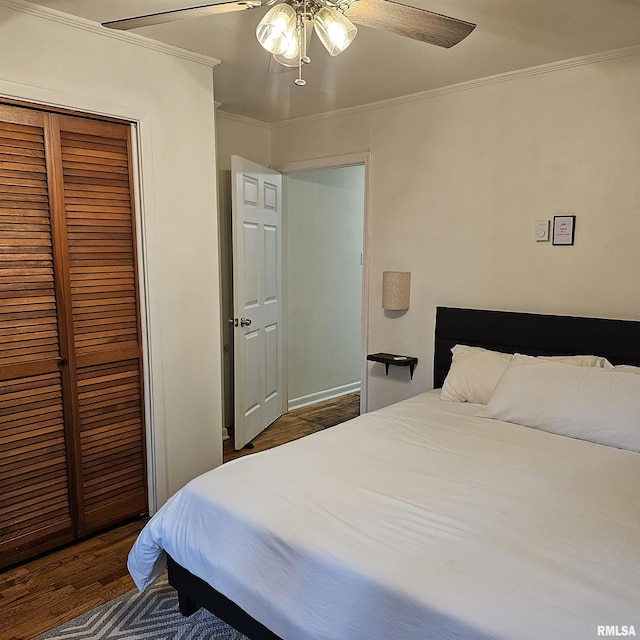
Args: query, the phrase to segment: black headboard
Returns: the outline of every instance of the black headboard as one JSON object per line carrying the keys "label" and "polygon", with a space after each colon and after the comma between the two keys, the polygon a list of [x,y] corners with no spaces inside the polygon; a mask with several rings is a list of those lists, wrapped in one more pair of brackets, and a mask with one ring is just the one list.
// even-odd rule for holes
{"label": "black headboard", "polygon": [[451,364],[452,356],[450,349],[457,344],[476,346],[508,353],[522,353],[528,355],[565,355],[586,354],[606,357],[613,364],[625,363],[640,366],[640,321],[616,320],[598,318],[578,317],[443,307],[437,307],[436,318],[434,364],[434,388],[441,387]]}

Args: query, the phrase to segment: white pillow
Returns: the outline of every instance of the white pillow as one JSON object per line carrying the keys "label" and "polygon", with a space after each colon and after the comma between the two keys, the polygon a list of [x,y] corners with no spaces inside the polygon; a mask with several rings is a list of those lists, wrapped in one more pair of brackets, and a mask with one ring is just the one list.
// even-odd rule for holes
{"label": "white pillow", "polygon": [[[465,345],[456,345],[451,350],[453,355],[452,364],[441,391],[441,399],[454,402],[466,402],[484,404],[488,402],[500,378],[509,365],[513,356],[509,354]],[[544,359],[569,363],[580,366],[604,366],[604,358],[587,355],[577,355],[575,356],[541,356],[540,359]],[[536,359],[531,356],[519,356],[526,358]]]}
{"label": "white pillow", "polygon": [[614,371],[619,372],[625,372],[629,373],[640,374],[640,367],[635,366],[631,365],[615,365],[613,368]]}
{"label": "white pillow", "polygon": [[572,356],[537,356],[538,358],[551,361],[568,363],[580,366],[594,367],[607,368],[611,368],[611,366],[605,358],[591,355],[576,355]]}
{"label": "white pillow", "polygon": [[481,409],[476,415],[507,421],[567,436],[640,452],[640,376],[631,373],[594,367],[579,367],[569,364],[518,356],[514,356],[509,366],[501,378],[487,406]]}
{"label": "white pillow", "polygon": [[453,357],[451,366],[443,385],[440,397],[444,400],[455,402],[466,402],[486,404],[494,390],[498,381],[510,363],[512,355],[465,345],[457,345],[452,348]]}

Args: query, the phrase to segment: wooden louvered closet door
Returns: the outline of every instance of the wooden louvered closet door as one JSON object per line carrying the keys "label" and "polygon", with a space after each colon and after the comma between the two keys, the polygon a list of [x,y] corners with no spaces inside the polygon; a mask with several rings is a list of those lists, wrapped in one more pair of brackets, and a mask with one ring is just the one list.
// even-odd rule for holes
{"label": "wooden louvered closet door", "polygon": [[72,310],[72,340],[74,360],[71,365],[77,391],[74,420],[79,441],[79,529],[81,535],[122,519],[145,511],[147,506],[145,470],[141,354],[140,349],[132,195],[130,180],[129,126],[61,116],[57,120],[59,135],[67,235],[68,275],[69,298]]}
{"label": "wooden louvered closet door", "polygon": [[131,179],[129,126],[0,105],[0,486],[0,567],[146,511],[146,490],[142,379]]}
{"label": "wooden louvered closet door", "polygon": [[0,559],[3,566],[28,556],[32,549],[36,551],[74,539],[73,505],[70,501],[70,468],[67,462],[70,446],[65,430],[64,394],[68,387],[68,372],[60,365],[66,349],[63,318],[58,318],[56,301],[62,293],[56,290],[50,209],[52,197],[46,157],[47,141],[45,126],[48,115],[0,106],[0,479]]}

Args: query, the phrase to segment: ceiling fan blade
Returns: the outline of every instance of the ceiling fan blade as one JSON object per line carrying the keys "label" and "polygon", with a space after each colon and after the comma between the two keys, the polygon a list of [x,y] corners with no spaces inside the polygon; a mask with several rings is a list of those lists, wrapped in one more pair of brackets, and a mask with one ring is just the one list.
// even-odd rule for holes
{"label": "ceiling fan blade", "polygon": [[350,20],[358,24],[382,30],[389,31],[396,34],[439,46],[449,48],[460,42],[476,28],[475,24],[388,0],[355,0],[345,14]]}
{"label": "ceiling fan blade", "polygon": [[262,0],[248,0],[242,1],[234,0],[230,2],[224,2],[162,12],[102,23],[106,27],[119,30],[129,30],[137,28],[166,23],[192,18],[201,17],[210,15],[249,9],[258,7],[271,2],[262,2]]}

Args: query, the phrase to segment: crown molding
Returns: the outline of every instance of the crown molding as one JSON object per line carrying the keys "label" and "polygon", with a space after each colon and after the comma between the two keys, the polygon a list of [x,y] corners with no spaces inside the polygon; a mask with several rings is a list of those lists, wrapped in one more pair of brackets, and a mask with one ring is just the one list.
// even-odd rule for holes
{"label": "crown molding", "polygon": [[283,127],[294,124],[302,124],[336,117],[353,115],[419,101],[499,83],[506,82],[538,75],[557,72],[576,67],[594,64],[610,60],[640,55],[640,45],[634,45],[629,47],[598,53],[546,64],[515,71],[507,72],[426,91],[390,99],[328,112],[273,122],[270,126],[274,128]]}
{"label": "crown molding", "polygon": [[212,68],[220,64],[219,60],[211,57],[174,46],[156,41],[141,35],[108,29],[95,22],[22,0],[0,0],[0,6],[4,6],[17,12],[28,14],[40,18],[93,33],[100,36],[117,40],[163,53],[207,66]]}
{"label": "crown molding", "polygon": [[221,117],[228,120],[234,121],[245,124],[250,125],[268,128],[270,129],[272,127],[272,123],[270,123],[260,120],[236,114],[231,112],[223,111],[218,109],[216,112],[216,117]]}

